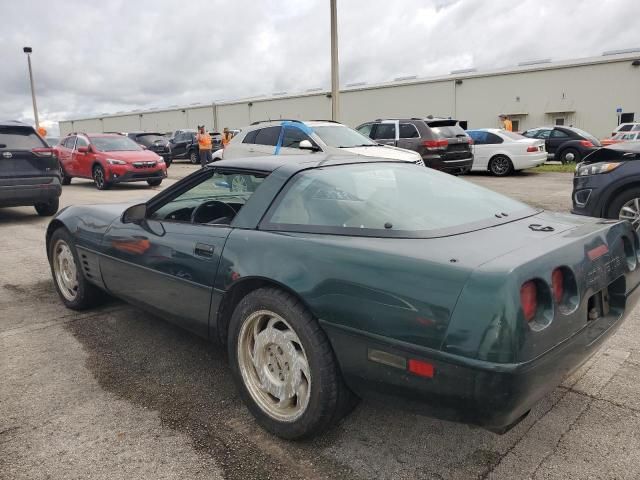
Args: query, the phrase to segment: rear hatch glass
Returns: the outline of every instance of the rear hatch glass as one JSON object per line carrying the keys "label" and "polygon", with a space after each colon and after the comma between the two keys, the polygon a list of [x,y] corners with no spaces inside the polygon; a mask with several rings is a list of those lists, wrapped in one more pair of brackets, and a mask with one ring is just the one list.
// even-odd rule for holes
{"label": "rear hatch glass", "polygon": [[32,153],[32,150],[38,148],[49,148],[45,141],[39,137],[31,127],[13,126],[0,126],[0,177],[10,178],[48,176],[57,170],[57,160],[53,157],[40,157]]}
{"label": "rear hatch glass", "polygon": [[0,150],[26,150],[30,151],[34,148],[41,148],[49,146],[29,127],[9,126],[0,126]]}

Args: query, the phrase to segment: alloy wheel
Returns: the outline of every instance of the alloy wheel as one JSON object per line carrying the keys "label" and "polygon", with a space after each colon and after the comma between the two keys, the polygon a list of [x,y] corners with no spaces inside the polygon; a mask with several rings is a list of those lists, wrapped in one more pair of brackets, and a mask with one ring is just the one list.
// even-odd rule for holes
{"label": "alloy wheel", "polygon": [[101,190],[104,185],[104,173],[102,169],[100,168],[95,168],[94,173],[94,179],[96,186]]}
{"label": "alloy wheel", "polygon": [[238,339],[237,353],[239,369],[244,383],[249,393],[258,406],[268,415],[277,421],[293,422],[303,415],[308,406],[311,388],[311,378],[309,364],[307,357],[299,337],[289,324],[280,315],[268,310],[261,310],[253,313],[243,323]]}
{"label": "alloy wheel", "polygon": [[510,169],[510,162],[508,158],[503,156],[496,156],[491,162],[491,172],[495,175],[500,176],[504,175],[508,173]]}
{"label": "alloy wheel", "polygon": [[640,198],[633,198],[625,203],[621,208],[619,214],[619,220],[626,220],[630,222],[636,231],[640,231]]}
{"label": "alloy wheel", "polygon": [[53,267],[55,280],[63,296],[69,301],[74,301],[77,297],[79,285],[78,280],[78,273],[73,254],[68,244],[63,240],[58,240],[55,245],[53,251]]}

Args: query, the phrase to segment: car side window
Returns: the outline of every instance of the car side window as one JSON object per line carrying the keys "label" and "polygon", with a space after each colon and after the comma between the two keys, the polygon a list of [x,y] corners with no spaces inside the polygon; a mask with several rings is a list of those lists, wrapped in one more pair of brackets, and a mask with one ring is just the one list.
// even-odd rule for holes
{"label": "car side window", "polygon": [[258,132],[255,139],[255,144],[261,145],[274,146],[276,145],[280,134],[281,126],[274,126],[261,129]]}
{"label": "car side window", "polygon": [[468,131],[467,133],[473,140],[476,145],[482,145],[487,143],[488,132],[484,131]]}
{"label": "car side window", "polygon": [[302,140],[308,140],[313,146],[317,146],[315,142],[307,135],[303,131],[298,128],[294,127],[286,127],[284,130],[283,140],[281,146],[287,148],[299,148],[299,145]]}
{"label": "car side window", "polygon": [[65,148],[67,148],[72,150],[73,149],[75,145],[76,138],[75,136],[71,136],[66,139],[64,144]]}
{"label": "car side window", "polygon": [[552,130],[541,130],[536,133],[535,138],[542,139],[547,139],[550,137],[551,131]]}
{"label": "car side window", "polygon": [[551,131],[551,138],[569,138],[569,134],[568,136],[566,133],[559,130],[555,130]]}
{"label": "car side window", "polygon": [[254,144],[257,135],[260,130],[258,129],[254,130],[247,133],[242,143],[250,144]]}
{"label": "car side window", "polygon": [[415,125],[408,123],[401,123],[399,126],[399,137],[407,139],[408,138],[419,138],[420,135]]}
{"label": "car side window", "polygon": [[497,135],[490,132],[486,132],[487,134],[486,140],[485,143],[488,144],[499,144],[503,143],[503,139]]}
{"label": "car side window", "polygon": [[396,135],[395,128],[395,123],[381,123],[376,125],[374,132],[373,139],[384,139],[388,140],[391,139],[395,139]]}
{"label": "car side window", "polygon": [[371,132],[373,128],[374,124],[372,123],[366,123],[368,124],[364,124],[357,128],[357,131],[362,134],[368,137],[371,137]]}
{"label": "car side window", "polygon": [[214,225],[229,225],[235,216],[241,209],[262,182],[265,176],[254,173],[213,171],[204,176],[202,180],[185,191],[179,193],[151,213],[150,218],[155,220]]}
{"label": "car side window", "polygon": [[89,142],[83,137],[78,136],[77,139],[77,141],[75,146],[76,150],[78,147],[85,146],[89,147]]}

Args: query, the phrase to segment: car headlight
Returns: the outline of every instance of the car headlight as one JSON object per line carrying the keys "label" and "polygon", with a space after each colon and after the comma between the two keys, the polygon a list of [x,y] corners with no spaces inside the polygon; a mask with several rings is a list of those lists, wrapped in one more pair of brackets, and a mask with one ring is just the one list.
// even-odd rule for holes
{"label": "car headlight", "polygon": [[109,163],[111,165],[125,165],[126,163],[125,161],[114,159],[109,158],[108,160],[107,158],[107,163]]}
{"label": "car headlight", "polygon": [[623,162],[598,162],[600,163],[588,164],[579,164],[576,168],[576,176],[585,176],[599,174],[608,173],[619,167]]}

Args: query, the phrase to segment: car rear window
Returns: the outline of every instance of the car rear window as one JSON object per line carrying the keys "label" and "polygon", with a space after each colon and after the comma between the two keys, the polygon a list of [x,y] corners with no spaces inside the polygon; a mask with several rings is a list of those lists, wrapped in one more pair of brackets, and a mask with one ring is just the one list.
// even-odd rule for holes
{"label": "car rear window", "polygon": [[585,131],[578,128],[573,127],[573,131],[577,133],[577,134],[590,141],[595,145],[600,145],[600,143],[598,139],[591,134]]}
{"label": "car rear window", "polygon": [[276,230],[339,234],[361,236],[379,236],[424,238],[457,234],[502,223],[536,213],[531,207],[471,183],[452,176],[413,165],[393,163],[362,163],[364,164],[330,166],[304,171],[296,175],[286,188],[268,214],[266,228]]}
{"label": "car rear window", "polygon": [[137,141],[142,144],[146,146],[149,146],[153,144],[158,141],[160,141],[164,143],[166,139],[162,135],[158,134],[146,134],[142,135],[138,135],[137,137]]}
{"label": "car rear window", "polygon": [[48,146],[35,132],[32,128],[28,127],[8,126],[0,126],[0,149],[15,150],[30,150],[34,148],[42,148]]}
{"label": "car rear window", "polygon": [[460,126],[456,124],[450,125],[435,125],[429,124],[433,132],[438,136],[444,138],[454,138],[458,136],[466,136],[465,132]]}
{"label": "car rear window", "polygon": [[255,138],[255,144],[262,145],[270,146],[274,146],[277,144],[280,133],[281,128],[279,125],[274,127],[269,127],[258,130],[258,132]]}

